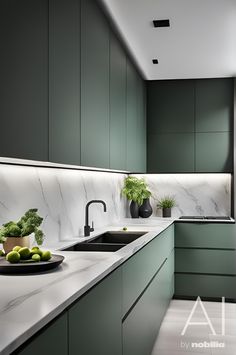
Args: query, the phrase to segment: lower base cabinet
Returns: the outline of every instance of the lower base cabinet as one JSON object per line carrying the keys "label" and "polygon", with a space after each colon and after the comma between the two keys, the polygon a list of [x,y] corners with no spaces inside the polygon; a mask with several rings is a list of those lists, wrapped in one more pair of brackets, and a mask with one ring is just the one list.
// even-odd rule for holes
{"label": "lower base cabinet", "polygon": [[150,355],[163,318],[167,309],[174,292],[174,250],[172,253],[162,266],[143,293],[126,318],[123,323],[123,355]]}
{"label": "lower base cabinet", "polygon": [[117,269],[104,280],[103,280],[74,304],[69,310],[69,320],[68,324],[69,328],[69,355],[122,355],[122,342],[121,311],[121,303],[122,287],[121,270]]}
{"label": "lower base cabinet", "polygon": [[150,355],[163,318],[174,292],[174,229],[172,225],[146,245],[114,271],[96,285],[74,303],[59,317],[38,333],[19,349],[13,354],[28,355],[54,354],[59,355]]}
{"label": "lower base cabinet", "polygon": [[190,298],[191,299],[196,299],[198,295],[202,298],[209,298],[216,299],[224,297],[231,300],[236,300],[236,276],[230,276],[199,274],[186,274],[175,274],[175,297],[182,299]]}
{"label": "lower base cabinet", "polygon": [[24,355],[36,355],[49,354],[64,355],[68,355],[68,341],[67,337],[68,333],[67,320],[67,313],[65,313],[58,318],[50,323],[50,325],[46,327],[36,335],[28,342],[19,349],[13,352],[12,355],[17,355],[15,354]]}
{"label": "lower base cabinet", "polygon": [[175,224],[175,298],[187,298],[194,299],[198,296],[209,299],[214,299],[224,297],[227,299],[236,300],[236,251],[235,224],[219,223],[203,223],[179,222]]}

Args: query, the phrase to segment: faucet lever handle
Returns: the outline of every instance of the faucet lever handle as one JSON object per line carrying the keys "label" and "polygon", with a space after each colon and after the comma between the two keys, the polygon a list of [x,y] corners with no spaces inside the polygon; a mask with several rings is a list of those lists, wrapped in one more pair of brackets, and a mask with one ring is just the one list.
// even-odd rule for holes
{"label": "faucet lever handle", "polygon": [[94,230],[94,222],[92,220],[92,228],[91,226],[90,230],[92,233]]}

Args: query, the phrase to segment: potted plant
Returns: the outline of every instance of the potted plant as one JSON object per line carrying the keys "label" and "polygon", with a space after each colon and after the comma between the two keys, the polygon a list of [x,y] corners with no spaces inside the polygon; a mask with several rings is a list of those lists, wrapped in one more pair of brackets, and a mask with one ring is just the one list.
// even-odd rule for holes
{"label": "potted plant", "polygon": [[176,204],[174,197],[170,196],[165,196],[159,200],[157,206],[158,208],[162,208],[162,213],[163,217],[171,217],[171,208],[173,208]]}
{"label": "potted plant", "polygon": [[38,228],[41,224],[44,219],[37,214],[38,209],[29,209],[20,219],[20,220],[16,222],[10,221],[4,224],[0,229],[0,243],[3,243],[3,248],[6,253],[10,252],[15,246],[28,247],[30,246],[30,242],[29,237],[30,234],[34,233],[36,243],[39,245],[42,245],[44,239],[44,235],[41,229]]}
{"label": "potted plant", "polygon": [[127,199],[131,201],[130,205],[130,209],[131,217],[134,218],[138,218],[139,216],[139,208],[143,203],[145,199],[149,199],[150,195],[151,197],[151,192],[147,189],[147,185],[144,179],[139,179],[137,178],[132,176],[128,176],[125,180],[124,188],[122,190],[123,196],[124,194],[127,198]]}

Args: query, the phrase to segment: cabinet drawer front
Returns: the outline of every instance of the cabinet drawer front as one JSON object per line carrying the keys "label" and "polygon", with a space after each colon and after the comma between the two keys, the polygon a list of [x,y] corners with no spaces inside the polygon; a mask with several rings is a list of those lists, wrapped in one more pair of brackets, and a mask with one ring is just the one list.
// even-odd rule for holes
{"label": "cabinet drawer front", "polygon": [[120,268],[118,268],[99,283],[80,299],[70,308],[68,313],[69,321],[69,355],[112,355],[122,355],[122,341],[121,296],[122,281]]}
{"label": "cabinet drawer front", "polygon": [[175,277],[175,296],[196,297],[198,296],[203,297],[223,297],[232,299],[236,299],[236,276],[226,276],[210,275],[176,274]]}
{"label": "cabinet drawer front", "polygon": [[213,274],[236,275],[236,251],[232,250],[218,250],[196,249],[175,249],[175,272],[185,272],[200,273]]}
{"label": "cabinet drawer front", "polygon": [[160,327],[163,318],[169,304],[169,302],[173,295],[174,263],[174,251],[172,254],[155,277],[151,283],[123,323],[123,355],[129,355],[133,354],[138,355],[144,355],[151,354],[152,348]]}
{"label": "cabinet drawer front", "polygon": [[236,224],[214,223],[204,223],[200,224],[196,223],[179,223],[179,222],[175,224],[175,247],[184,247],[221,248],[225,248],[236,249]]}
{"label": "cabinet drawer front", "polygon": [[132,257],[122,266],[123,280],[123,317],[144,289],[153,276],[164,261],[170,254],[174,247],[174,225],[171,225],[158,236]]}

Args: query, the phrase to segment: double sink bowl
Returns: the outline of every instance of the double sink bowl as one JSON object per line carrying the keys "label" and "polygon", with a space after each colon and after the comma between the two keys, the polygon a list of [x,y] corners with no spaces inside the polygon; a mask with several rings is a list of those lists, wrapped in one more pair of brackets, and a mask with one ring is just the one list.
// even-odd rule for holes
{"label": "double sink bowl", "polygon": [[72,246],[62,249],[64,251],[95,251],[110,252],[114,252],[124,247],[128,244],[134,241],[148,232],[144,231],[140,232],[132,231],[126,232],[128,231],[108,231],[92,239],[85,242],[78,243]]}

